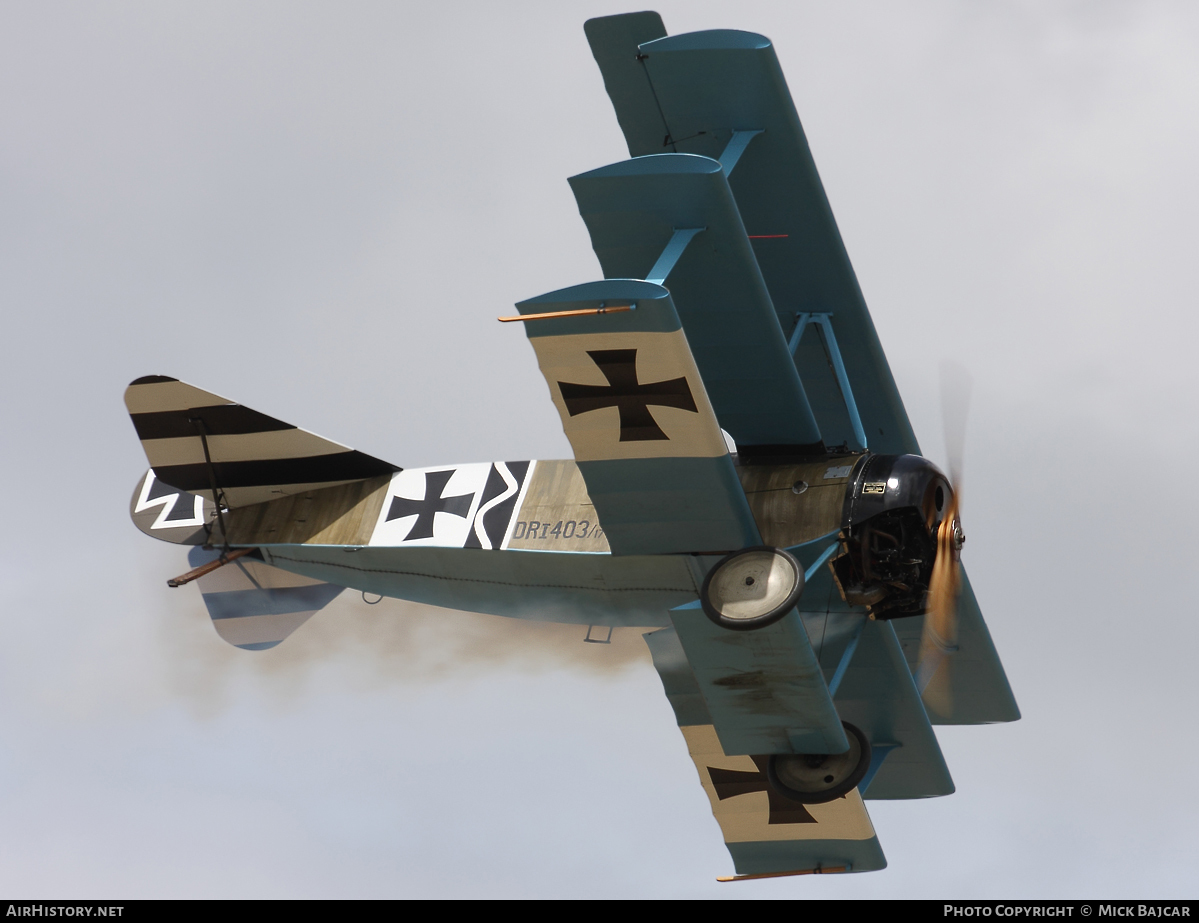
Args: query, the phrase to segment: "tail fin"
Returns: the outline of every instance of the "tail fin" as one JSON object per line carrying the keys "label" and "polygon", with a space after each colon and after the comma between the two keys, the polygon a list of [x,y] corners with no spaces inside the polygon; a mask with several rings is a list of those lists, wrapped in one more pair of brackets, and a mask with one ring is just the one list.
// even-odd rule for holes
{"label": "tail fin", "polygon": [[[264,650],[278,645],[318,611],[332,601],[345,588],[291,573],[267,564],[254,552],[199,578],[197,582],[217,633],[228,643],[247,650]],[[193,568],[215,560],[221,554],[220,550],[197,547],[190,551],[188,559]]]}
{"label": "tail fin", "polygon": [[145,376],[134,381],[125,392],[126,405],[158,482],[212,500],[219,494],[224,507],[234,508],[275,499],[287,495],[393,473],[402,469],[167,376]]}

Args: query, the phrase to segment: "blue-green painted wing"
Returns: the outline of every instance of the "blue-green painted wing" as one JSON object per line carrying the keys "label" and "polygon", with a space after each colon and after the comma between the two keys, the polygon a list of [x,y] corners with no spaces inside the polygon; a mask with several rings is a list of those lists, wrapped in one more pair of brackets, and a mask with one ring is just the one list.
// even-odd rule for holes
{"label": "blue-green painted wing", "polygon": [[707,690],[693,665],[676,629],[665,629],[645,635],[656,668],[725,841],[739,875],[763,875],[825,871],[870,871],[886,867],[886,860],[858,790],[827,804],[803,805],[779,797],[768,784],[764,757],[731,750],[718,731],[719,723],[708,706]]}
{"label": "blue-green painted wing", "polygon": [[751,631],[733,632],[716,624],[696,604],[671,610],[671,621],[694,674],[724,752],[731,755],[782,753],[843,753],[849,747],[817,658],[799,616],[795,611],[771,625]]}
{"label": "blue-green painted wing", "polygon": [[[871,450],[887,454],[918,453],[919,449],[844,246],[773,47],[764,36],[720,29],[667,37],[645,13],[591,21],[586,30],[633,157],[681,152],[729,161],[734,132],[761,132],[749,138],[729,175],[729,183],[784,334],[790,336],[799,312],[829,312]],[[812,335],[799,346],[797,362],[806,395],[826,444],[854,443],[849,417],[818,339]]]}
{"label": "blue-green painted wing", "polygon": [[834,703],[841,718],[863,730],[874,751],[878,767],[861,785],[864,799],[904,799],[933,797],[951,794],[955,787],[894,628],[900,622],[870,621],[862,609],[845,605],[826,568],[821,568],[808,583],[799,605],[806,631],[817,654],[825,678],[833,690]]}
{"label": "blue-green painted wing", "polygon": [[829,567],[814,567],[827,543],[820,540],[792,550],[811,574],[797,608],[840,717],[862,730],[874,750],[874,767],[859,787],[865,799],[904,799],[934,797],[952,793],[955,787],[894,628],[899,622],[870,620],[863,608],[846,604],[835,586]]}
{"label": "blue-green painted wing", "polygon": [[570,178],[570,184],[606,277],[648,279],[668,286],[720,425],[732,435],[743,458],[822,454],[821,436],[749,242],[721,163],[704,157],[670,154],[621,162]]}
{"label": "blue-green painted wing", "polygon": [[638,45],[665,37],[667,33],[660,15],[652,10],[594,18],[587,21],[584,28],[589,43],[602,75],[608,95],[613,101],[618,121],[625,136],[632,156],[648,153],[664,153],[663,141],[667,132],[644,66],[637,56]]}
{"label": "blue-green painted wing", "polygon": [[[930,717],[934,725],[960,724],[964,725],[1008,722],[1019,720],[1021,714],[964,567],[957,613],[957,652],[951,656],[950,695],[952,702],[952,715],[946,716],[931,712]],[[894,620],[893,625],[911,669],[915,671],[919,656],[923,618]]]}

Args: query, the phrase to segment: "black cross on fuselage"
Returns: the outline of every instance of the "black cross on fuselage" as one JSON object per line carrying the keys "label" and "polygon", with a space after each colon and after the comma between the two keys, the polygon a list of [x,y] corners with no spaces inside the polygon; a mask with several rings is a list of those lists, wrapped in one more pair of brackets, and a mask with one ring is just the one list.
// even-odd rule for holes
{"label": "black cross on fuselage", "polygon": [[620,427],[619,441],[669,440],[649,411],[649,405],[672,407],[698,413],[692,393],[685,378],[642,384],[638,383],[636,371],[636,349],[587,351],[610,384],[603,386],[558,382],[562,397],[570,416],[610,407],[618,408]]}
{"label": "black cross on fuselage", "polygon": [[474,494],[443,498],[442,493],[455,470],[425,472],[425,495],[422,501],[397,496],[393,498],[386,517],[387,522],[417,513],[417,519],[403,541],[433,537],[435,514],[442,511],[465,519],[468,515]]}
{"label": "black cross on fuselage", "polygon": [[817,823],[816,819],[799,803],[782,796],[771,787],[766,769],[769,756],[753,756],[753,760],[759,771],[754,772],[706,767],[719,800],[765,790],[769,800],[769,824]]}

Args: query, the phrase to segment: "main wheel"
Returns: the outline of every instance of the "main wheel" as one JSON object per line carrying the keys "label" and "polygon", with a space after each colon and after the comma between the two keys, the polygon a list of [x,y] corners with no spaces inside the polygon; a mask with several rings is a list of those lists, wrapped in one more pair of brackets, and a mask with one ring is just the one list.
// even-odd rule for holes
{"label": "main wheel", "polygon": [[849,751],[841,754],[777,754],[771,757],[766,768],[770,784],[778,793],[791,800],[806,804],[817,804],[829,802],[848,794],[860,783],[870,765],[871,747],[863,732],[851,724],[842,721],[850,746]]}
{"label": "main wheel", "polygon": [[752,630],[769,625],[786,615],[796,604],[804,588],[804,571],[799,562],[789,553],[773,547],[761,546],[733,552],[720,561],[706,576],[701,592],[701,603],[707,616],[717,624],[732,630]]}

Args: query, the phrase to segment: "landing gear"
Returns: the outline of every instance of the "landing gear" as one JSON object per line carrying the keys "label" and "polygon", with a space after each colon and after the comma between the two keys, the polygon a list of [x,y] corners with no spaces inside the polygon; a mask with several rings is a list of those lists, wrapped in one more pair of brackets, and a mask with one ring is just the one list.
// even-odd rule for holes
{"label": "landing gear", "polygon": [[778,793],[791,800],[805,804],[821,804],[840,798],[854,789],[865,775],[871,761],[871,747],[863,732],[851,724],[842,722],[850,747],[845,754],[777,754],[770,757],[767,768],[769,783]]}
{"label": "landing gear", "polygon": [[767,626],[780,619],[795,606],[804,588],[804,571],[799,562],[789,553],[773,547],[761,546],[733,552],[720,561],[707,575],[701,591],[701,605],[712,622],[731,630],[751,630]]}

